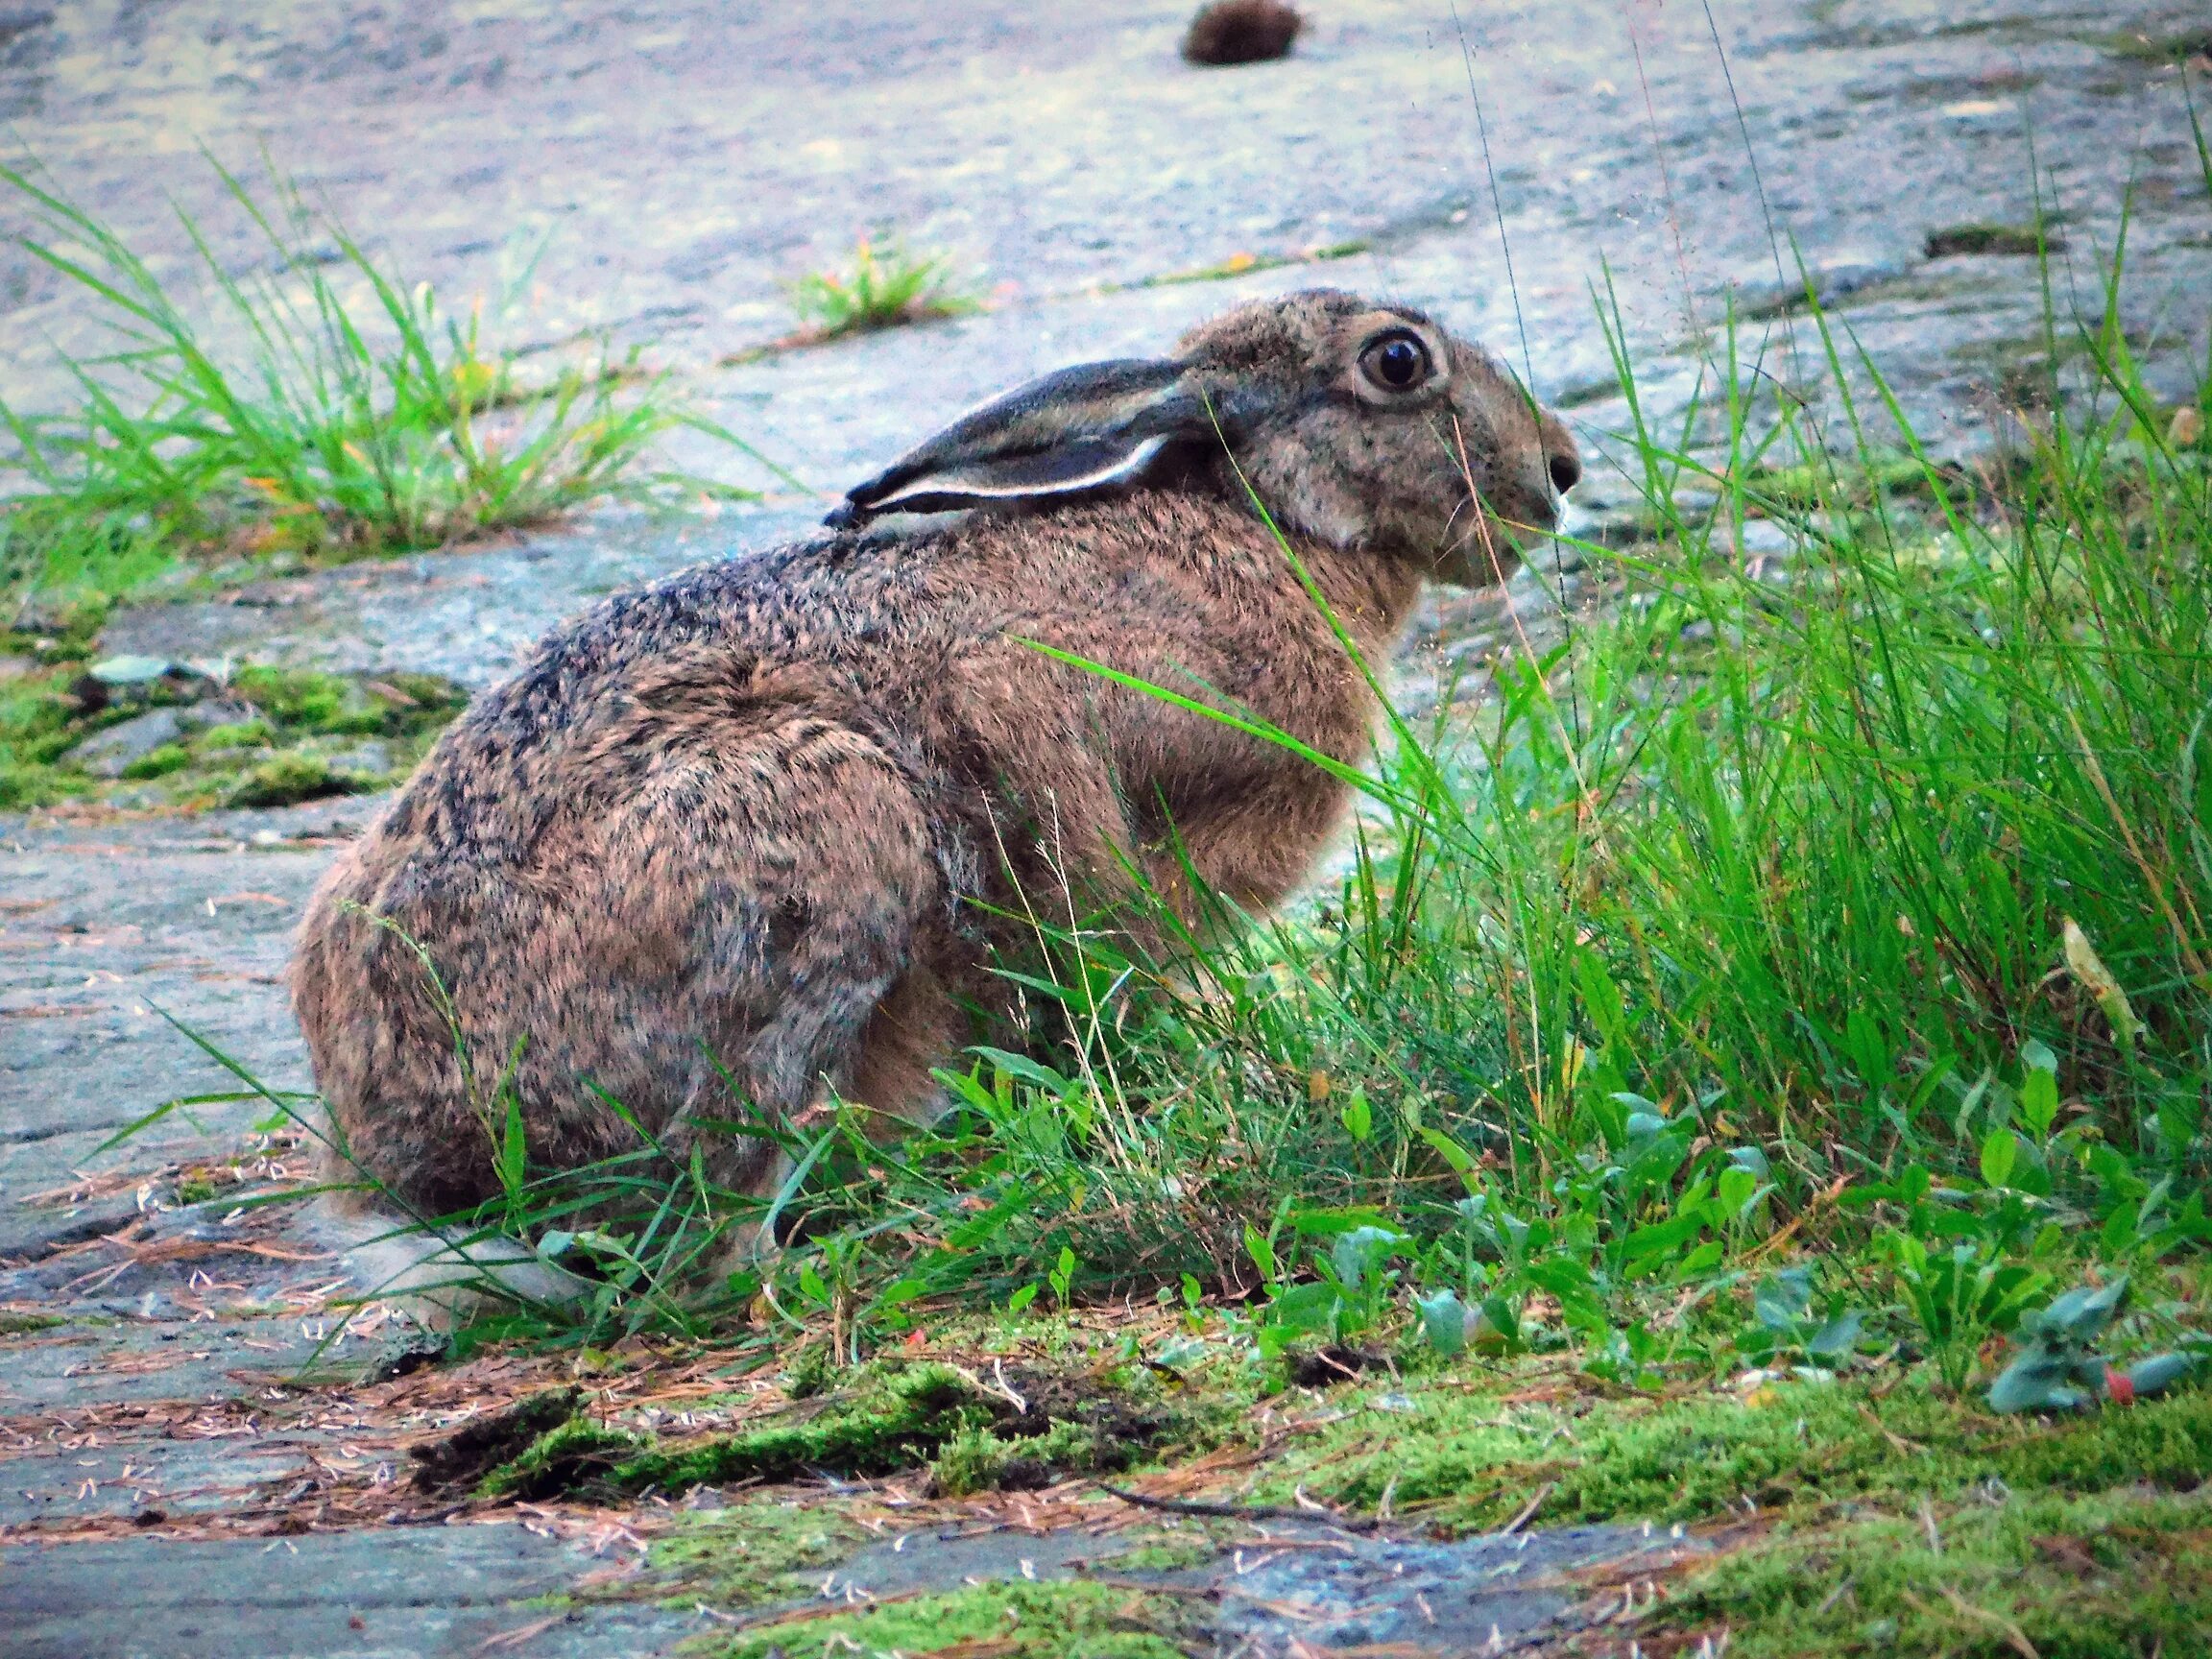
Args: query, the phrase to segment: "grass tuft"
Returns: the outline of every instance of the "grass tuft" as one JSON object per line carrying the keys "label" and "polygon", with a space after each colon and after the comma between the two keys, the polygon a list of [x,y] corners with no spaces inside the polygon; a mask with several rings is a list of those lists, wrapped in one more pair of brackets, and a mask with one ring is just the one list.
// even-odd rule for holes
{"label": "grass tuft", "polygon": [[866,239],[856,246],[849,268],[840,272],[808,273],[791,285],[791,301],[809,338],[819,341],[971,313],[979,308],[975,301],[954,287],[944,257],[912,255],[895,242],[879,248]]}
{"label": "grass tuft", "polygon": [[76,287],[106,324],[112,345],[93,358],[62,358],[79,407],[60,416],[0,407],[14,446],[15,488],[0,500],[0,595],[17,609],[126,592],[180,566],[235,560],[336,560],[433,547],[551,517],[598,499],[643,496],[683,480],[640,470],[651,445],[673,426],[701,423],[678,410],[664,382],[605,348],[533,380],[482,336],[480,310],[449,316],[427,284],[407,284],[280,178],[258,193],[216,164],[230,203],[267,251],[247,275],[220,255],[201,225],[179,210],[214,314],[206,321],[109,228],[37,176],[0,167],[0,179],[37,226],[26,250]]}

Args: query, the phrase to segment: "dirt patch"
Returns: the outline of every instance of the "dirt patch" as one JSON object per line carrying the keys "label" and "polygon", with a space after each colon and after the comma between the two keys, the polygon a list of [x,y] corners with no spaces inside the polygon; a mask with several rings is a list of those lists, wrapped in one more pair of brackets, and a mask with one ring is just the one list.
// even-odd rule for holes
{"label": "dirt patch", "polygon": [[495,1469],[520,1458],[537,1444],[575,1419],[585,1400],[580,1388],[568,1387],[536,1393],[501,1410],[469,1421],[449,1434],[409,1450],[414,1489],[427,1494],[469,1489]]}

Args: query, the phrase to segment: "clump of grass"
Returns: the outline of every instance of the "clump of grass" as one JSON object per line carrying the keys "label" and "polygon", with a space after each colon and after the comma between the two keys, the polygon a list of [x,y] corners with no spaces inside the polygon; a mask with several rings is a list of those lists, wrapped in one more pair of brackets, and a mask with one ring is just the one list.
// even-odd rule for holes
{"label": "clump of grass", "polygon": [[0,404],[17,451],[7,460],[20,486],[0,501],[0,592],[17,605],[34,592],[46,604],[126,591],[184,562],[276,556],[331,560],[438,546],[504,527],[529,524],[608,496],[639,496],[675,480],[640,470],[651,445],[674,424],[698,423],[676,408],[665,383],[606,349],[533,382],[482,337],[479,315],[448,316],[427,284],[408,285],[280,179],[259,195],[217,165],[230,201],[258,235],[266,254],[252,275],[235,276],[195,221],[179,210],[216,316],[207,324],[118,234],[58,190],[31,175],[0,167],[0,178],[39,227],[27,251],[79,288],[113,333],[112,349],[63,364],[81,401],[68,415],[36,415]]}
{"label": "clump of grass", "polygon": [[978,308],[975,300],[954,288],[945,258],[915,256],[895,242],[880,248],[866,239],[856,245],[850,267],[842,272],[808,273],[791,285],[791,301],[810,339],[822,340],[971,313]]}

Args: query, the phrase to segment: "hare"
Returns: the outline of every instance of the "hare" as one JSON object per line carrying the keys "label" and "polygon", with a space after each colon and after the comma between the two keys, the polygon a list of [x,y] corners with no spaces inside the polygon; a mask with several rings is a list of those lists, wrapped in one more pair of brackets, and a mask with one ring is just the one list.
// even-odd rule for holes
{"label": "hare", "polygon": [[[777,1157],[771,1141],[701,1132],[749,1111],[786,1123],[831,1092],[895,1122],[926,1121],[940,1106],[933,1073],[970,1042],[970,1008],[1003,1005],[990,955],[1019,939],[998,916],[1027,902],[1067,915],[1070,886],[1112,892],[1137,869],[1172,892],[1185,869],[1253,912],[1280,903],[1325,850],[1348,805],[1343,784],[1283,748],[1049,657],[1040,643],[1265,721],[1348,764],[1366,757],[1376,709],[1366,681],[1278,541],[1270,517],[1349,637],[1371,662],[1385,660],[1423,585],[1502,582],[1580,475],[1575,444],[1494,359],[1416,310],[1320,289],[1243,304],[1188,332],[1173,358],[1089,363],[1046,375],[970,413],[848,494],[820,538],[687,570],[612,598],[547,638],[517,676],[480,696],[320,885],[304,918],[291,984],[320,1089],[349,1156],[420,1215],[456,1212],[497,1191],[488,1090],[515,1091],[535,1162],[575,1167],[637,1143],[603,1094],[732,1190],[766,1191]],[[449,992],[457,1034],[409,940],[423,948]],[[957,511],[962,515],[891,529],[875,518]]]}

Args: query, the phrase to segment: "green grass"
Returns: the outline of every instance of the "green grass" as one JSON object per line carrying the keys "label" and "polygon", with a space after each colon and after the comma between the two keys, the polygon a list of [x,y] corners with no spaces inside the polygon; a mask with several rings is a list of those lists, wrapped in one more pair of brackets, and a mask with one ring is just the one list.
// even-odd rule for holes
{"label": "green grass", "polygon": [[865,239],[856,246],[848,269],[805,274],[791,286],[790,300],[809,338],[822,340],[971,313],[978,308],[975,301],[955,287],[944,257],[913,255],[896,242],[879,247]]}
{"label": "green grass", "polygon": [[0,596],[19,616],[28,602],[48,613],[183,571],[347,559],[440,546],[506,527],[535,523],[591,502],[706,486],[644,467],[655,441],[677,424],[731,436],[681,409],[666,382],[603,347],[534,377],[482,335],[480,309],[450,315],[430,289],[391,273],[329,216],[313,210],[279,178],[258,194],[217,165],[231,205],[261,245],[254,274],[241,276],[195,220],[180,212],[210,319],[112,230],[39,176],[0,168],[0,181],[36,226],[26,251],[61,276],[108,328],[108,349],[60,364],[77,390],[75,409],[40,415],[0,404],[13,445],[12,488],[0,500]]}

